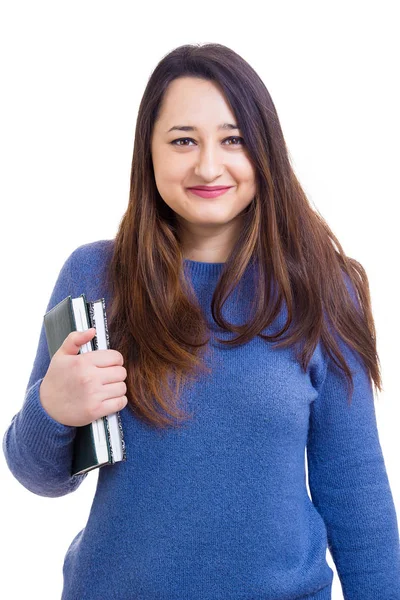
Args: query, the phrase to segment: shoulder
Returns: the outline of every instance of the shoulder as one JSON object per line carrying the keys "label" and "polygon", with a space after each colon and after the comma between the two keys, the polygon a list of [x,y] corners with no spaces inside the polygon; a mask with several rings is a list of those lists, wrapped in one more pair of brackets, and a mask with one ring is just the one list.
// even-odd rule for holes
{"label": "shoulder", "polygon": [[78,269],[86,269],[91,270],[106,266],[111,258],[114,245],[114,239],[109,240],[99,240],[81,245],[74,250],[69,257],[69,261],[73,270]]}
{"label": "shoulder", "polygon": [[89,297],[93,296],[103,295],[107,286],[107,268],[111,259],[114,246],[114,240],[99,240],[81,245],[72,252],[67,260],[70,265],[72,280],[75,291],[75,295],[79,295],[84,289]]}
{"label": "shoulder", "polygon": [[114,245],[114,240],[112,239],[110,240],[99,240],[81,245],[74,250],[71,255],[74,260],[96,260],[97,258],[101,258],[108,254],[112,252]]}

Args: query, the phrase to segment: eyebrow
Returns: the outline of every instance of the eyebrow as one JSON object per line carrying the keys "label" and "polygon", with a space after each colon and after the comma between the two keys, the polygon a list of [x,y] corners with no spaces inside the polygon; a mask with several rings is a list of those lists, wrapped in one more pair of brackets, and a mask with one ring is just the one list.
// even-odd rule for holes
{"label": "eyebrow", "polygon": [[[167,132],[168,133],[171,131],[175,130],[186,131],[197,131],[197,128],[192,126],[177,125],[170,128]],[[219,130],[239,130],[239,127],[235,124],[229,123],[225,123],[220,125],[216,128]]]}

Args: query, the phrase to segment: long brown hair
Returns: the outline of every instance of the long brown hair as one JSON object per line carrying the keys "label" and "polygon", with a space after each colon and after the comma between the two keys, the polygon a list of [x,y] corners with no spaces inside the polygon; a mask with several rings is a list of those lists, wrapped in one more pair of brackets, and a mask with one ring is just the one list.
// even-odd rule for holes
{"label": "long brown hair", "polygon": [[[234,51],[221,44],[212,43],[180,46],[164,56],[151,74],[141,101],[137,119],[131,173],[129,203],[120,223],[107,273],[112,292],[111,306],[107,307],[111,347],[123,353],[126,378],[128,405],[137,417],[156,427],[176,426],[188,416],[178,405],[182,384],[193,380],[195,371],[205,372],[209,369],[202,361],[202,354],[209,340],[206,318],[182,275],[183,257],[175,214],[162,199],[156,186],[151,155],[151,136],[167,86],[177,77],[192,76],[218,83],[239,123],[249,156],[255,167],[257,188],[256,196],[244,212],[243,228],[219,278],[212,301],[212,314],[217,324],[227,331],[238,334],[235,339],[218,341],[231,347],[245,343],[257,335],[279,347],[302,344],[298,359],[304,372],[319,340],[330,358],[346,375],[350,400],[354,388],[352,374],[337,344],[336,333],[359,353],[377,389],[382,389],[368,279],[360,262],[346,256],[339,242],[318,211],[312,208],[292,168],[275,106],[263,82],[250,65]],[[249,264],[257,264],[258,269],[254,319],[239,327],[226,322],[221,315],[222,304],[240,280]],[[284,299],[288,316],[284,327],[272,336],[260,334],[276,318]],[[278,294],[274,303],[270,292],[272,279],[277,284]],[[355,306],[351,285],[356,292],[359,305]],[[290,335],[284,335],[290,327]]]}

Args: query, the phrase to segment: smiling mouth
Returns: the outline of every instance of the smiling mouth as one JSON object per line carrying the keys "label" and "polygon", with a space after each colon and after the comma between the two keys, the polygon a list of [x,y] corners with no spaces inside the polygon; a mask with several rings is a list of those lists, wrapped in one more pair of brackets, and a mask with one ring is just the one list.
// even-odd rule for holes
{"label": "smiling mouth", "polygon": [[217,189],[211,189],[188,188],[188,191],[192,194],[199,197],[207,199],[210,199],[218,197],[226,193],[231,190],[233,186],[230,187],[226,187]]}
{"label": "smiling mouth", "polygon": [[217,191],[227,189],[229,189],[234,186],[192,186],[194,187],[190,187],[187,189],[192,189],[210,191]]}

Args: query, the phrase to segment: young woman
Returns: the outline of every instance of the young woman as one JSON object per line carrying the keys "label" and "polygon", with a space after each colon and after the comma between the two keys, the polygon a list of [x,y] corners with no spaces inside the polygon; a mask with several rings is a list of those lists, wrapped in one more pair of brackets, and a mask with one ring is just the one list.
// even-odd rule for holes
{"label": "young woman", "polygon": [[[71,253],[61,270],[45,312],[69,295],[106,300],[111,349],[78,355],[79,347],[93,337],[94,330],[71,333],[50,361],[43,327],[23,406],[5,432],[3,448],[11,472],[28,489],[41,496],[58,497],[75,491],[87,475],[71,476],[72,444],[78,427],[120,409],[128,460],[101,468],[88,523],[74,538],[65,556],[63,600],[157,600],[330,600],[333,574],[325,559],[329,547],[347,600],[400,600],[400,563],[398,523],[378,434],[372,385],[382,390],[367,274],[361,264],[345,255],[339,242],[321,216],[312,209],[292,169],[275,106],[263,82],[247,62],[231,49],[218,44],[180,46],[164,57],[152,73],[139,108],[133,154],[129,203],[114,239],[85,244]],[[310,492],[306,488],[306,465]]]}

